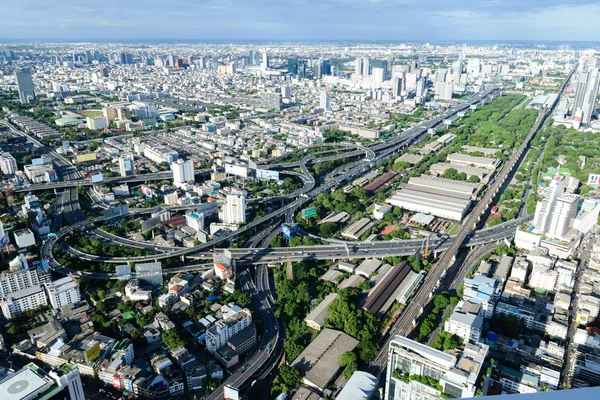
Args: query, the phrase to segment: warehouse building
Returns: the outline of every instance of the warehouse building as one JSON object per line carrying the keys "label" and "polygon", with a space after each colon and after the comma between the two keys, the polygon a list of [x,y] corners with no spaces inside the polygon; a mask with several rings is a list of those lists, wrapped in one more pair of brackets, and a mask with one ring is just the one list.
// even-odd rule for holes
{"label": "warehouse building", "polygon": [[353,350],[358,345],[359,341],[344,333],[333,329],[325,328],[321,332],[292,363],[292,367],[297,367],[303,378],[303,382],[308,386],[322,390],[326,389],[337,374],[340,368],[340,361],[341,357],[345,352]]}
{"label": "warehouse building", "polygon": [[337,293],[330,293],[310,312],[304,320],[308,326],[318,331],[322,329],[329,314],[328,307],[332,302],[340,297]]}
{"label": "warehouse building", "polygon": [[423,176],[410,178],[409,183],[415,186],[444,190],[450,192],[456,193],[458,197],[465,198],[467,197],[474,198],[479,184],[470,182],[453,180],[429,175],[421,175]]}
{"label": "warehouse building", "polygon": [[387,203],[412,211],[431,214],[438,217],[452,220],[461,221],[471,204],[471,199],[474,188],[471,186],[462,185],[463,182],[445,180],[434,180],[427,178],[422,177],[418,178],[411,178],[406,186],[401,190],[393,194],[393,196],[387,200]]}
{"label": "warehouse building", "polygon": [[406,263],[402,263],[394,267],[383,277],[371,291],[362,307],[365,310],[377,315],[384,314],[395,300],[398,293],[401,288],[401,284],[411,271],[411,269]]}
{"label": "warehouse building", "polygon": [[363,218],[358,221],[352,224],[342,231],[341,236],[344,238],[352,240],[358,240],[366,233],[374,227],[373,222],[368,218]]}
{"label": "warehouse building", "polygon": [[446,170],[451,168],[456,169],[458,173],[464,172],[467,176],[468,179],[472,176],[477,176],[481,180],[491,172],[487,169],[465,166],[456,164],[442,163],[438,163],[430,166],[430,172],[435,175],[439,176],[443,175]]}
{"label": "warehouse building", "polygon": [[482,168],[490,170],[494,170],[499,164],[499,161],[500,160],[486,157],[480,157],[468,155],[457,153],[452,153],[447,156],[447,161],[454,165],[467,166],[473,166],[477,168]]}

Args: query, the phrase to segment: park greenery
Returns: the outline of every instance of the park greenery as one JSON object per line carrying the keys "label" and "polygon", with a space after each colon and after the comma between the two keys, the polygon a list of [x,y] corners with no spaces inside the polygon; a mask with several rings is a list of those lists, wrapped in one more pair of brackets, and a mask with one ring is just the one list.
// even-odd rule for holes
{"label": "park greenery", "polygon": [[458,302],[460,297],[450,295],[447,291],[445,291],[433,297],[433,308],[424,318],[419,327],[419,332],[415,340],[421,342],[425,341],[438,324],[438,322],[447,306],[450,305],[454,308]]}

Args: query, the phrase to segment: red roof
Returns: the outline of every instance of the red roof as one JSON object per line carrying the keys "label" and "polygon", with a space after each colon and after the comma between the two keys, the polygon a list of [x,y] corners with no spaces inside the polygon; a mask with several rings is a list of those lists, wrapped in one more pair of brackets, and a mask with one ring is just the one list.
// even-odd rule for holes
{"label": "red roof", "polygon": [[381,235],[385,235],[390,233],[398,229],[397,227],[392,225],[388,225],[378,234]]}

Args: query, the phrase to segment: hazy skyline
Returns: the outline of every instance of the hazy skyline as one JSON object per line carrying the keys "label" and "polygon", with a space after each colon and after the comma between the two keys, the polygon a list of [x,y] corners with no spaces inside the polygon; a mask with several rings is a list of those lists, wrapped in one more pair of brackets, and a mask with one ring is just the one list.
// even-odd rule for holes
{"label": "hazy skyline", "polygon": [[600,28],[600,4],[550,0],[544,2],[521,0],[455,1],[433,0],[426,3],[414,0],[292,0],[283,2],[272,0],[109,0],[87,4],[73,0],[56,0],[50,3],[45,0],[21,0],[4,4],[0,8],[0,40],[16,39],[125,40],[177,39],[218,40],[423,40],[439,41],[448,40],[548,40],[589,41],[598,39],[597,33]]}

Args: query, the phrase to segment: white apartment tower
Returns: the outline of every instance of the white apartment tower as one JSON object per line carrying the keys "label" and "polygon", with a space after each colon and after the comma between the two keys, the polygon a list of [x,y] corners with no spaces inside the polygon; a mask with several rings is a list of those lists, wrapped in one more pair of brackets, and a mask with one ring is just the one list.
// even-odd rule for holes
{"label": "white apartment tower", "polygon": [[549,227],[546,236],[555,239],[562,239],[571,228],[573,224],[573,221],[576,215],[579,201],[579,195],[575,194],[566,193],[557,198],[551,215]]}
{"label": "white apartment tower", "polygon": [[192,182],[195,180],[194,175],[194,168],[192,160],[184,161],[179,159],[170,165],[173,172],[173,177],[174,185],[179,186],[187,182]]}
{"label": "white apartment tower", "polygon": [[44,285],[51,305],[55,309],[59,309],[67,305],[77,303],[81,301],[81,297],[78,285],[74,278],[69,276],[51,282]]}
{"label": "white apartment tower", "polygon": [[226,345],[228,340],[247,327],[252,323],[252,317],[250,311],[247,309],[241,309],[235,305],[236,309],[231,311],[228,316],[222,320],[215,323],[206,333],[206,348],[209,352],[213,353],[222,347]]}
{"label": "white apartment tower", "polygon": [[[486,356],[488,352],[488,346],[478,343],[473,344],[467,343],[462,353],[457,356],[437,350],[425,345],[404,337],[397,336],[390,342],[385,390],[385,399],[403,400],[424,399],[428,400],[445,398],[444,394],[457,398],[474,397],[477,389],[476,383]],[[442,390],[437,389],[414,378],[415,375],[436,380]]]}
{"label": "white apartment tower", "polygon": [[0,153],[0,169],[4,175],[11,175],[15,174],[18,170],[16,159],[8,152],[3,152],[5,153]]}
{"label": "white apartment tower", "polygon": [[7,297],[10,293],[14,293],[40,284],[37,270],[34,268],[29,268],[10,272],[6,271],[0,274],[0,299]]}
{"label": "white apartment tower", "polygon": [[330,96],[328,92],[324,91],[323,91],[320,96],[320,108],[326,111],[330,111],[331,109],[330,100]]}
{"label": "white apartment tower", "polygon": [[227,194],[225,208],[223,215],[223,222],[229,224],[235,224],[246,223],[246,193],[242,192],[231,192],[233,193]]}
{"label": "white apartment tower", "polygon": [[550,220],[550,216],[557,198],[562,194],[564,185],[564,176],[560,175],[554,177],[549,184],[544,190],[543,199],[537,203],[534,219],[534,224],[536,232],[542,234],[547,231]]}
{"label": "white apartment tower", "polygon": [[135,171],[134,156],[132,153],[128,153],[119,158],[119,165],[120,173],[121,177],[135,176]]}

